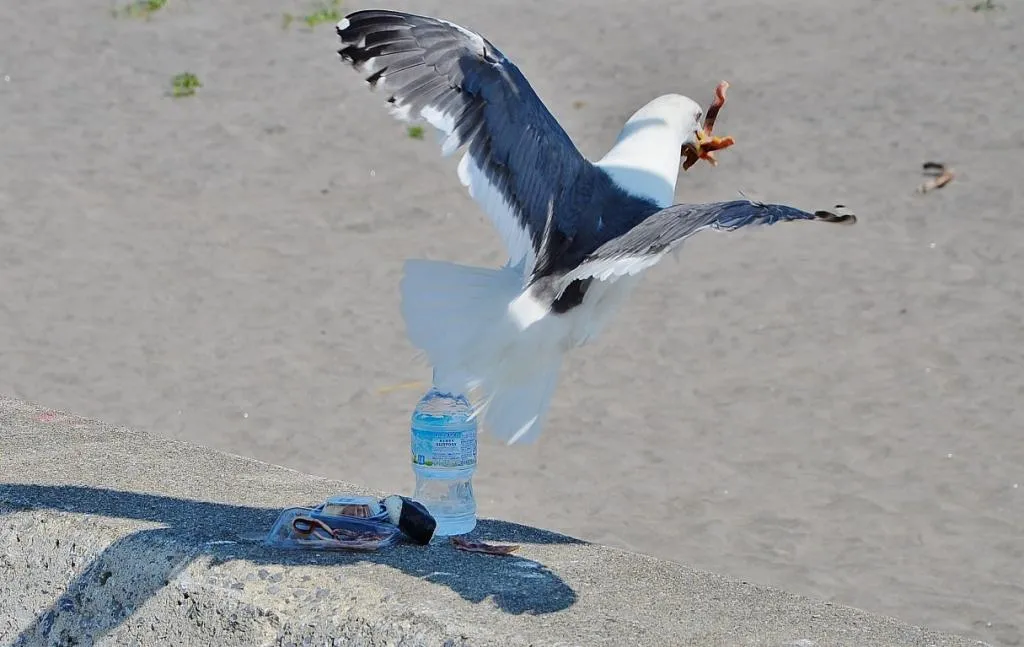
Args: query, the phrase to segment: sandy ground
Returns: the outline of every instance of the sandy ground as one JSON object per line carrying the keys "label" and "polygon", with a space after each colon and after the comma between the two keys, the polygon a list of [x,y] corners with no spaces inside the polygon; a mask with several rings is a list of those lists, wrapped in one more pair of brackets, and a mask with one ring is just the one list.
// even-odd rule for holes
{"label": "sandy ground", "polygon": [[[397,7],[444,16],[481,31],[514,58],[587,156],[601,155],[631,111],[657,94],[680,91],[706,102],[720,78],[731,81],[730,101],[715,130],[738,139],[715,170],[703,164],[680,179],[679,200],[727,200],[738,193],[815,209],[842,202],[860,214],[858,226],[790,225],[694,238],[681,256],[656,267],[600,343],[574,354],[565,369],[549,429],[537,445],[507,449],[485,439],[476,483],[481,513],[530,523],[1007,645],[1024,643],[1024,312],[1021,172],[1024,167],[1024,5],[975,12],[957,0],[720,2],[433,2],[397,3]],[[337,57],[332,26],[282,28],[281,13],[309,10],[297,1],[171,2],[148,21],[114,17],[103,0],[0,3],[0,392],[389,491],[410,489],[407,417],[421,390],[382,388],[430,376],[403,336],[396,289],[403,258],[420,256],[496,266],[503,261],[498,238],[431,142],[411,139]],[[942,191],[917,196],[922,161],[949,162],[959,175]],[[170,77],[187,69],[205,86],[191,99],[169,98]]]}

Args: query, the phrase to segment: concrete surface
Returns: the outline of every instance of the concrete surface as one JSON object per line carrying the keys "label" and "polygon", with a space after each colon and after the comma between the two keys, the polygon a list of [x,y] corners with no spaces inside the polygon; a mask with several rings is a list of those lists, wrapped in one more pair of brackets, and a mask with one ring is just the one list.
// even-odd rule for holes
{"label": "concrete surface", "polygon": [[368,491],[359,487],[180,442],[156,438],[0,396],[0,643],[18,646],[113,644],[152,645],[445,645],[653,645],[925,647],[978,645],[975,641],[922,629],[839,605],[813,600],[517,524],[484,519],[475,534],[484,539],[522,543],[522,552],[514,559],[465,554],[443,545],[426,548],[402,545],[378,554],[297,553],[271,550],[258,542],[281,507],[316,502],[333,493]]}
{"label": "concrete surface", "polygon": [[[845,203],[861,216],[857,227],[784,226],[694,237],[679,256],[654,267],[600,341],[568,357],[545,435],[533,446],[507,448],[482,437],[478,491],[481,512],[1000,644],[1024,645],[1024,281],[1024,37],[1024,1],[998,0],[995,10],[972,12],[972,0],[344,0],[343,11],[380,5],[443,16],[483,32],[514,59],[584,153],[601,156],[633,110],[656,94],[681,91],[707,102],[721,78],[733,83],[717,129],[738,139],[716,169],[701,164],[679,178],[679,201],[756,197],[808,207]],[[300,470],[388,491],[411,488],[407,424],[420,388],[383,389],[430,377],[406,339],[399,312],[398,279],[404,258],[421,257],[495,266],[503,261],[498,236],[429,139],[411,140],[357,76],[338,62],[331,26],[282,28],[282,13],[306,14],[319,0],[172,0],[149,20],[114,18],[109,10],[131,0],[1,0],[0,5],[0,392]],[[917,196],[922,161],[951,163],[958,177],[942,191]],[[196,97],[168,98],[171,76],[189,70],[204,82]]]}

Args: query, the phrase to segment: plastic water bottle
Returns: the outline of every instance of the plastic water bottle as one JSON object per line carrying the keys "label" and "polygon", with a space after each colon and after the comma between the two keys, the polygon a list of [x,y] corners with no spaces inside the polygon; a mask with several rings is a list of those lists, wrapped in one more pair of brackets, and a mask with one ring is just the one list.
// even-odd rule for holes
{"label": "plastic water bottle", "polygon": [[423,504],[438,523],[433,535],[437,537],[469,533],[476,525],[476,506],[472,483],[477,461],[477,425],[475,419],[469,419],[473,409],[465,396],[441,392],[433,384],[417,404],[411,417],[411,438],[412,460],[416,483],[413,499]]}

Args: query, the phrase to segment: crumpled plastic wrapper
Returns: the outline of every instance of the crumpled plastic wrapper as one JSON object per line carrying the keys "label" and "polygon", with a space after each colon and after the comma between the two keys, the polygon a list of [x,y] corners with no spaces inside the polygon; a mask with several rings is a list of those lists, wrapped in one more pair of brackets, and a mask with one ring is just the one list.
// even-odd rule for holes
{"label": "crumpled plastic wrapper", "polygon": [[332,497],[316,507],[293,507],[283,510],[265,538],[265,543],[276,548],[307,550],[336,550],[375,551],[397,544],[403,534],[421,546],[429,543],[437,523],[423,505],[405,497],[393,495],[380,500],[371,497],[349,496]]}

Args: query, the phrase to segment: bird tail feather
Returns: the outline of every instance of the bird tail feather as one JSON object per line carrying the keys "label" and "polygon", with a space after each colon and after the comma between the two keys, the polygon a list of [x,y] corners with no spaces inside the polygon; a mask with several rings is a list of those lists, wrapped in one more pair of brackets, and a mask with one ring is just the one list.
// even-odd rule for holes
{"label": "bird tail feather", "polygon": [[508,444],[533,442],[542,430],[559,377],[563,351],[556,346],[556,339],[542,325],[522,331],[510,314],[509,305],[523,293],[522,275],[516,268],[507,266],[497,269],[466,266],[447,262],[416,259],[406,261],[401,286],[401,308],[410,342],[425,353],[435,372],[435,384],[441,390],[465,394],[474,401],[475,414],[489,432]]}

